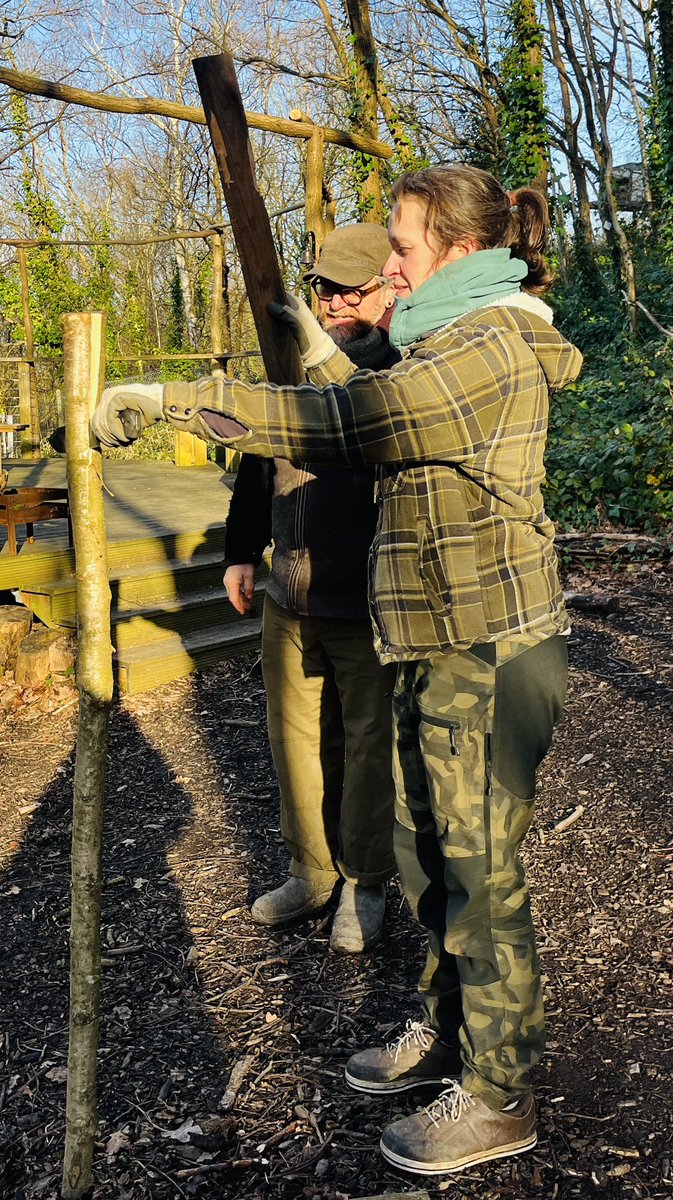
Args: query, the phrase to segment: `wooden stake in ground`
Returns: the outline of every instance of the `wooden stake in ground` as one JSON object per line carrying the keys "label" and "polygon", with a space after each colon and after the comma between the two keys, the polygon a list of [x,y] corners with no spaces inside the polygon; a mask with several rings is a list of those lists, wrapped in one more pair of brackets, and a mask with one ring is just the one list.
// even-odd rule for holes
{"label": "wooden stake in ground", "polygon": [[206,116],[228,212],[267,375],[270,382],[291,385],[303,382],[305,377],[296,343],[288,330],[268,315],[267,306],[270,301],[282,301],[285,289],[281,275],[266,207],[257,187],[252,149],[249,138],[248,126],[232,58],[228,53],[194,59],[193,65]]}
{"label": "wooden stake in ground", "polygon": [[90,446],[90,415],[98,400],[104,373],[105,313],[66,314],[63,319],[67,472],[77,571],[78,660],[77,675],[80,699],[73,802],[70,1007],[65,1153],[61,1195],[66,1200],[82,1197],[92,1186],[91,1170],[96,1129],[96,1068],[99,1034],[100,992],[100,929],[101,863],[107,734],[113,687],[110,627],[110,596],[102,485],[102,455]]}

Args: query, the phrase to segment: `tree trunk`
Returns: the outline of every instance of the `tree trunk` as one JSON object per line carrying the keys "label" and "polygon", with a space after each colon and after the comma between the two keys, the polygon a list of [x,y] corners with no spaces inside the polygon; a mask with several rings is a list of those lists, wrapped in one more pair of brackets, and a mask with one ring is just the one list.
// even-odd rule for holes
{"label": "tree trunk", "polygon": [[659,53],[657,67],[656,110],[656,122],[660,151],[663,199],[664,204],[669,211],[673,194],[673,0],[656,0],[654,7],[657,19],[659,35]]}
{"label": "tree trunk", "polygon": [[530,185],[546,191],[548,185],[549,165],[549,150],[546,120],[542,50],[543,46],[543,35],[538,16],[535,0],[510,0],[507,11],[509,43],[501,65],[503,104],[502,120],[505,150],[504,173],[507,184],[511,187]]}
{"label": "tree trunk", "polygon": [[99,449],[90,449],[89,418],[97,401],[104,372],[105,315],[99,312],[63,316],[67,471],[76,560],[78,632],[78,682],[80,701],[73,800],[70,1007],[65,1151],[61,1195],[66,1200],[82,1197],[92,1187],[92,1162],[96,1129],[96,1075],[100,1006],[100,922],[101,864],[107,733],[113,686],[110,629],[110,598],[102,485],[102,457]]}
{"label": "tree trunk", "polygon": [[[368,0],[343,0],[352,35],[352,66],[350,83],[352,116],[354,126],[370,137],[376,137],[378,130],[378,69],[376,48],[372,32]],[[382,223],[385,215],[384,182],[382,178],[380,160],[363,157],[360,175],[360,193],[359,197],[362,219],[376,223]]]}
{"label": "tree trunk", "polygon": [[616,273],[624,290],[629,308],[629,319],[632,332],[637,328],[637,299],[634,266],[630,248],[619,214],[613,183],[613,155],[609,127],[609,104],[606,90],[613,76],[618,42],[614,41],[610,62],[606,65],[598,51],[591,32],[591,15],[584,0],[578,0],[575,14],[583,52],[587,65],[585,69],[577,50],[565,6],[565,0],[552,0],[563,32],[564,49],[573,70],[576,83],[582,97],[586,125],[599,172],[599,211],[608,246],[612,254]]}

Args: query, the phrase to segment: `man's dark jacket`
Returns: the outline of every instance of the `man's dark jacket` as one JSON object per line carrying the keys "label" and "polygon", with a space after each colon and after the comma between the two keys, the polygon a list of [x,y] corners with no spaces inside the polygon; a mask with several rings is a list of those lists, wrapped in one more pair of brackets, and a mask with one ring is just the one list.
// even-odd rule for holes
{"label": "man's dark jacket", "polygon": [[[347,619],[366,619],[368,615],[367,596],[367,562],[378,516],[374,499],[375,467],[353,469],[345,467],[294,465],[283,459],[265,459],[243,454],[237,475],[226,527],[225,565],[251,563],[258,567],[267,544],[273,539],[272,568],[266,591],[279,606],[303,615]],[[359,367],[384,371],[400,358],[381,329],[375,328],[363,339],[347,344],[348,357]]]}

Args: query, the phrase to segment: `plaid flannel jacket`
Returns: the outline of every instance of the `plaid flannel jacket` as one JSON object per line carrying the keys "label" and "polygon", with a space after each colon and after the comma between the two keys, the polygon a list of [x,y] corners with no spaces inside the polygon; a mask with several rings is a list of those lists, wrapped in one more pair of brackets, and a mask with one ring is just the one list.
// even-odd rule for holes
{"label": "plaid flannel jacket", "polygon": [[577,378],[583,359],[579,351],[538,315],[517,307],[493,306],[469,314],[415,344],[402,362],[385,372],[358,371],[339,349],[311,375],[311,382],[296,389],[218,379],[164,385],[164,414],[174,426],[245,451],[300,461],[379,465],[379,523],[370,556],[370,602],[377,652],[382,661],[421,659],[448,648],[460,649],[518,635],[539,640],[568,629],[553,547],[554,527],[545,514],[541,492],[550,389],[561,387]]}

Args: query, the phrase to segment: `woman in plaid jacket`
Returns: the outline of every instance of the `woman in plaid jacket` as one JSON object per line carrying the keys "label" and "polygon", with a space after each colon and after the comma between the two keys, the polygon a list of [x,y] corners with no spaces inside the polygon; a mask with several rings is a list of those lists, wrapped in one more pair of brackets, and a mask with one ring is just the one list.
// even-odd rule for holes
{"label": "woman in plaid jacket", "polygon": [[491,175],[472,167],[446,166],[406,174],[395,184],[389,231],[392,250],[383,272],[393,278],[398,298],[389,336],[403,360],[386,372],[358,371],[294,297],[278,314],[295,332],[310,382],[297,389],[210,379],[165,385],[160,394],[145,388],[111,388],[103,397],[93,429],[105,445],[125,440],[119,412],[137,407],[146,423],[162,418],[186,430],[246,451],[304,461],[379,465],[380,518],[370,560],[370,602],[376,647],[382,662],[399,662],[395,696],[396,858],[407,900],[428,935],[428,959],[419,985],[424,1011],[392,1044],[353,1055],[345,1074],[352,1088],[379,1095],[447,1081],[451,1085],[428,1107],[384,1129],[381,1150],[390,1163],[421,1174],[447,1173],[533,1147],[537,1137],[530,1074],[543,1049],[543,1005],[528,890],[518,851],[532,819],[536,768],[546,752],[565,697],[568,628],[553,548],[553,527],[545,514],[541,491],[550,391],[575,380],[582,355],[553,328],[551,311],[540,298],[552,281],[543,253],[549,224],[545,197],[529,188],[508,195]]}

